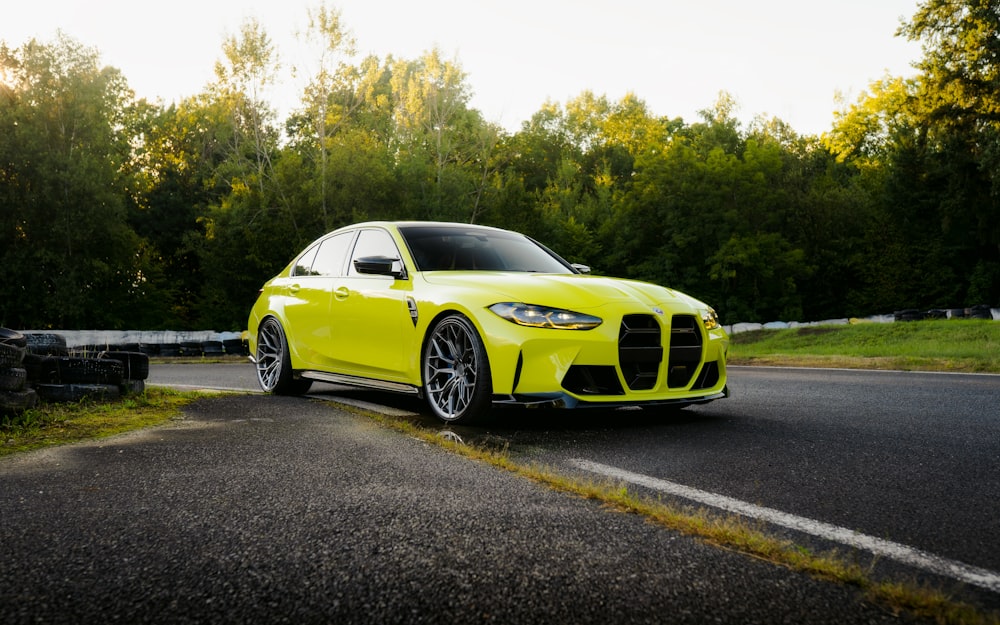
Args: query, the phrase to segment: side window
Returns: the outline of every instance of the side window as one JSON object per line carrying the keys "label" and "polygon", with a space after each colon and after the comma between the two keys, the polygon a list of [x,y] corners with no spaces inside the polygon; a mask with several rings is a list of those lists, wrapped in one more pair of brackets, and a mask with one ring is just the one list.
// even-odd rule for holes
{"label": "side window", "polygon": [[312,269],[319,245],[314,245],[301,255],[297,261],[291,272],[291,276],[305,276],[314,275]]}
{"label": "side window", "polygon": [[354,232],[346,232],[326,239],[321,242],[318,253],[312,266],[312,275],[319,275],[331,277],[338,277],[343,275],[345,258]]}
{"label": "side window", "polygon": [[395,259],[394,268],[402,270],[401,256],[391,236],[385,230],[362,230],[359,234],[348,271],[348,276],[357,276],[361,275],[354,266],[354,260],[359,258],[380,256]]}

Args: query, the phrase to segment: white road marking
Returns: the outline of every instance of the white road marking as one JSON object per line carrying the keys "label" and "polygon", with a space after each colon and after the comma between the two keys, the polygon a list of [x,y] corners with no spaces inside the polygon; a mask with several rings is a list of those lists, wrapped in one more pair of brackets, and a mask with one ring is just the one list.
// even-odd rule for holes
{"label": "white road marking", "polygon": [[863,534],[844,528],[741,501],[736,499],[583,459],[569,459],[569,464],[583,470],[687,499],[706,505],[806,533],[870,552],[883,557],[992,591],[1000,593],[1000,573],[962,563],[897,543]]}

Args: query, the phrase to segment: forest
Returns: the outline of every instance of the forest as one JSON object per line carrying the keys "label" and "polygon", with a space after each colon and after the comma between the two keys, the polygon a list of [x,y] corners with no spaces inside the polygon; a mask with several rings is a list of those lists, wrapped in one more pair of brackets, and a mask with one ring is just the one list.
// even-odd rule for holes
{"label": "forest", "polygon": [[735,119],[736,101],[724,92],[693,120],[654,116],[637,93],[616,101],[586,90],[565,103],[548,102],[515,132],[506,131],[471,107],[468,79],[459,63],[432,49],[416,59],[360,57],[338,10],[322,5],[310,11],[307,35],[316,48],[315,68],[295,110],[282,120],[262,94],[274,79],[277,52],[263,24],[251,19],[222,43],[214,79],[202,92],[170,105],[137,99],[120,70],[101,65],[99,52],[61,33],[50,41],[0,42],[0,326],[24,329],[242,329],[259,288],[311,240],[337,227],[364,220],[411,219],[480,223],[522,231],[597,273],[635,278],[677,288],[713,305],[726,323],[779,320],[804,321],[885,313],[898,309],[1000,305],[1000,5],[994,0],[925,0],[897,33],[923,46],[913,77],[884,76],[834,114],[828,133],[804,137],[778,118]]}

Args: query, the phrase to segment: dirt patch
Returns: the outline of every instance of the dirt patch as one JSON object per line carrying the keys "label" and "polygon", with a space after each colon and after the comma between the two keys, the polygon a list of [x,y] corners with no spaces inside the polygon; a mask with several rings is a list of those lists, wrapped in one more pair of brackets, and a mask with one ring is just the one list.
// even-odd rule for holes
{"label": "dirt patch", "polygon": [[806,326],[797,328],[796,334],[800,336],[810,336],[826,334],[836,332],[839,328],[828,326]]}

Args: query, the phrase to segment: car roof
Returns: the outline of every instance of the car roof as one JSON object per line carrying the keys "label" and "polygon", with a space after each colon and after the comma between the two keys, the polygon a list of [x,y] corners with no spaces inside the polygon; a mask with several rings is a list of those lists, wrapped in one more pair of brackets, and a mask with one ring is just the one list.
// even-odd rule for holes
{"label": "car roof", "polygon": [[500,228],[485,225],[453,222],[412,220],[405,221],[370,221],[353,224],[337,229],[339,230],[364,227],[386,227],[390,226],[401,227],[415,227],[419,226],[440,227],[468,228],[494,230],[503,230]]}

